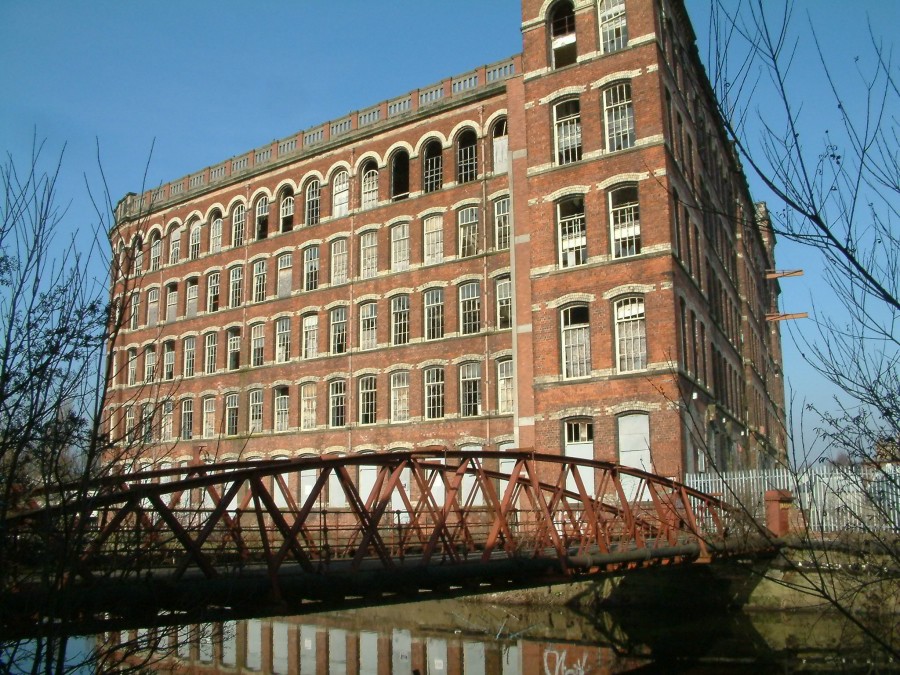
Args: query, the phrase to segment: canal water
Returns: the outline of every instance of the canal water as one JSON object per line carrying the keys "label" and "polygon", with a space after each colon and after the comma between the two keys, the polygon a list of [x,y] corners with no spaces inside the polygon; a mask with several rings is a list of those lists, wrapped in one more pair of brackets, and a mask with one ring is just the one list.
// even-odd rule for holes
{"label": "canal water", "polygon": [[434,601],[301,616],[259,618],[107,633],[98,640],[129,654],[127,661],[158,673],[250,673],[340,675],[575,675],[615,673],[709,673],[878,672],[891,670],[893,664],[873,661],[873,652],[846,630],[836,616],[817,613],[698,611],[664,607],[583,612],[564,607],[542,607],[499,604],[482,599]]}

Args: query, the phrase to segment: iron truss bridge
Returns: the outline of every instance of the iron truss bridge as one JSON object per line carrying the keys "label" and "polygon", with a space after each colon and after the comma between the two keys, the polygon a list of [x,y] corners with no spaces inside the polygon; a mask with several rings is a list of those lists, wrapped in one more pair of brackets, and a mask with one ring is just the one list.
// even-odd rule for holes
{"label": "iron truss bridge", "polygon": [[[18,581],[0,594],[0,634],[32,631],[36,622],[77,624],[96,628],[166,616],[179,623],[192,616],[309,612],[502,590],[574,580],[648,566],[708,562],[721,557],[754,555],[772,548],[756,527],[717,499],[665,478],[616,464],[525,451],[469,452],[435,448],[410,452],[195,465],[105,478],[90,486],[89,498],[33,509],[13,515],[3,523],[7,545],[2,557],[19,571]],[[58,554],[64,573],[50,583],[29,572],[29,566]]]}

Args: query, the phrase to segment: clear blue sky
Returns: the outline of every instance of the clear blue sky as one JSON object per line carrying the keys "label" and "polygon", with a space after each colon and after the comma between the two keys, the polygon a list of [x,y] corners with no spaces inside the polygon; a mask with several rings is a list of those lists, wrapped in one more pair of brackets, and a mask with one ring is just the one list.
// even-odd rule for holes
{"label": "clear blue sky", "polygon": [[[312,0],[240,2],[236,0],[94,0],[88,3],[42,0],[0,0],[0,149],[20,158],[28,154],[33,132],[46,139],[51,153],[68,144],[58,192],[70,205],[66,223],[72,229],[95,220],[85,193],[83,173],[96,180],[95,140],[99,140],[103,165],[113,199],[141,188],[151,143],[156,139],[146,185],[155,186],[308,127],[521,51],[519,0],[402,0],[323,2]],[[893,0],[800,0],[796,15],[799,28],[805,27],[809,11],[838,76],[854,77],[854,56],[867,51],[867,19],[890,40],[900,22],[900,2]],[[812,293],[820,293],[817,266],[806,252],[782,243],[777,251],[780,268],[806,267],[805,279],[784,281],[783,310],[807,310]],[[796,82],[808,104],[810,124],[827,125],[829,99],[817,96],[815,79],[806,76],[817,67],[809,40],[803,40],[798,55]],[[788,381],[799,394],[821,401],[825,390],[785,340]],[[707,35],[703,17],[710,0],[688,0],[699,39]],[[767,198],[758,188],[755,197]]]}

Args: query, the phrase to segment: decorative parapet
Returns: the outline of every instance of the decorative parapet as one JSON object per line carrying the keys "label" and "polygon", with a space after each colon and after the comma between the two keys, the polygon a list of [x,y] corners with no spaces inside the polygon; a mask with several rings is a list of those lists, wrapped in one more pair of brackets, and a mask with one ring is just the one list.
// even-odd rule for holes
{"label": "decorative parapet", "polygon": [[502,61],[484,66],[463,74],[408,93],[287,137],[163,185],[140,196],[130,193],[121,200],[117,208],[117,220],[137,215],[148,208],[155,209],[169,201],[182,199],[189,194],[201,191],[236,174],[273,164],[287,157],[300,155],[305,151],[364,128],[368,130],[388,123],[398,117],[415,113],[420,109],[464,97],[488,87],[492,87],[512,77],[521,70],[521,56],[517,55]]}

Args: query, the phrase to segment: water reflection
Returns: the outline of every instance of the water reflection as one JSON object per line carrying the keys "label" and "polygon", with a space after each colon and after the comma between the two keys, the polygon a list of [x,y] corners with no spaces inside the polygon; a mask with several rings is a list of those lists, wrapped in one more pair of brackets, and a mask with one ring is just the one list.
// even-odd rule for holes
{"label": "water reflection", "polygon": [[138,647],[128,659],[160,672],[373,675],[578,675],[628,672],[756,673],[762,670],[789,672],[818,663],[853,663],[853,654],[837,649],[826,617],[768,614],[753,617],[737,612],[708,613],[661,609],[585,614],[563,608],[529,608],[447,600],[304,616],[238,620],[169,628],[144,629],[104,635],[107,642]]}

